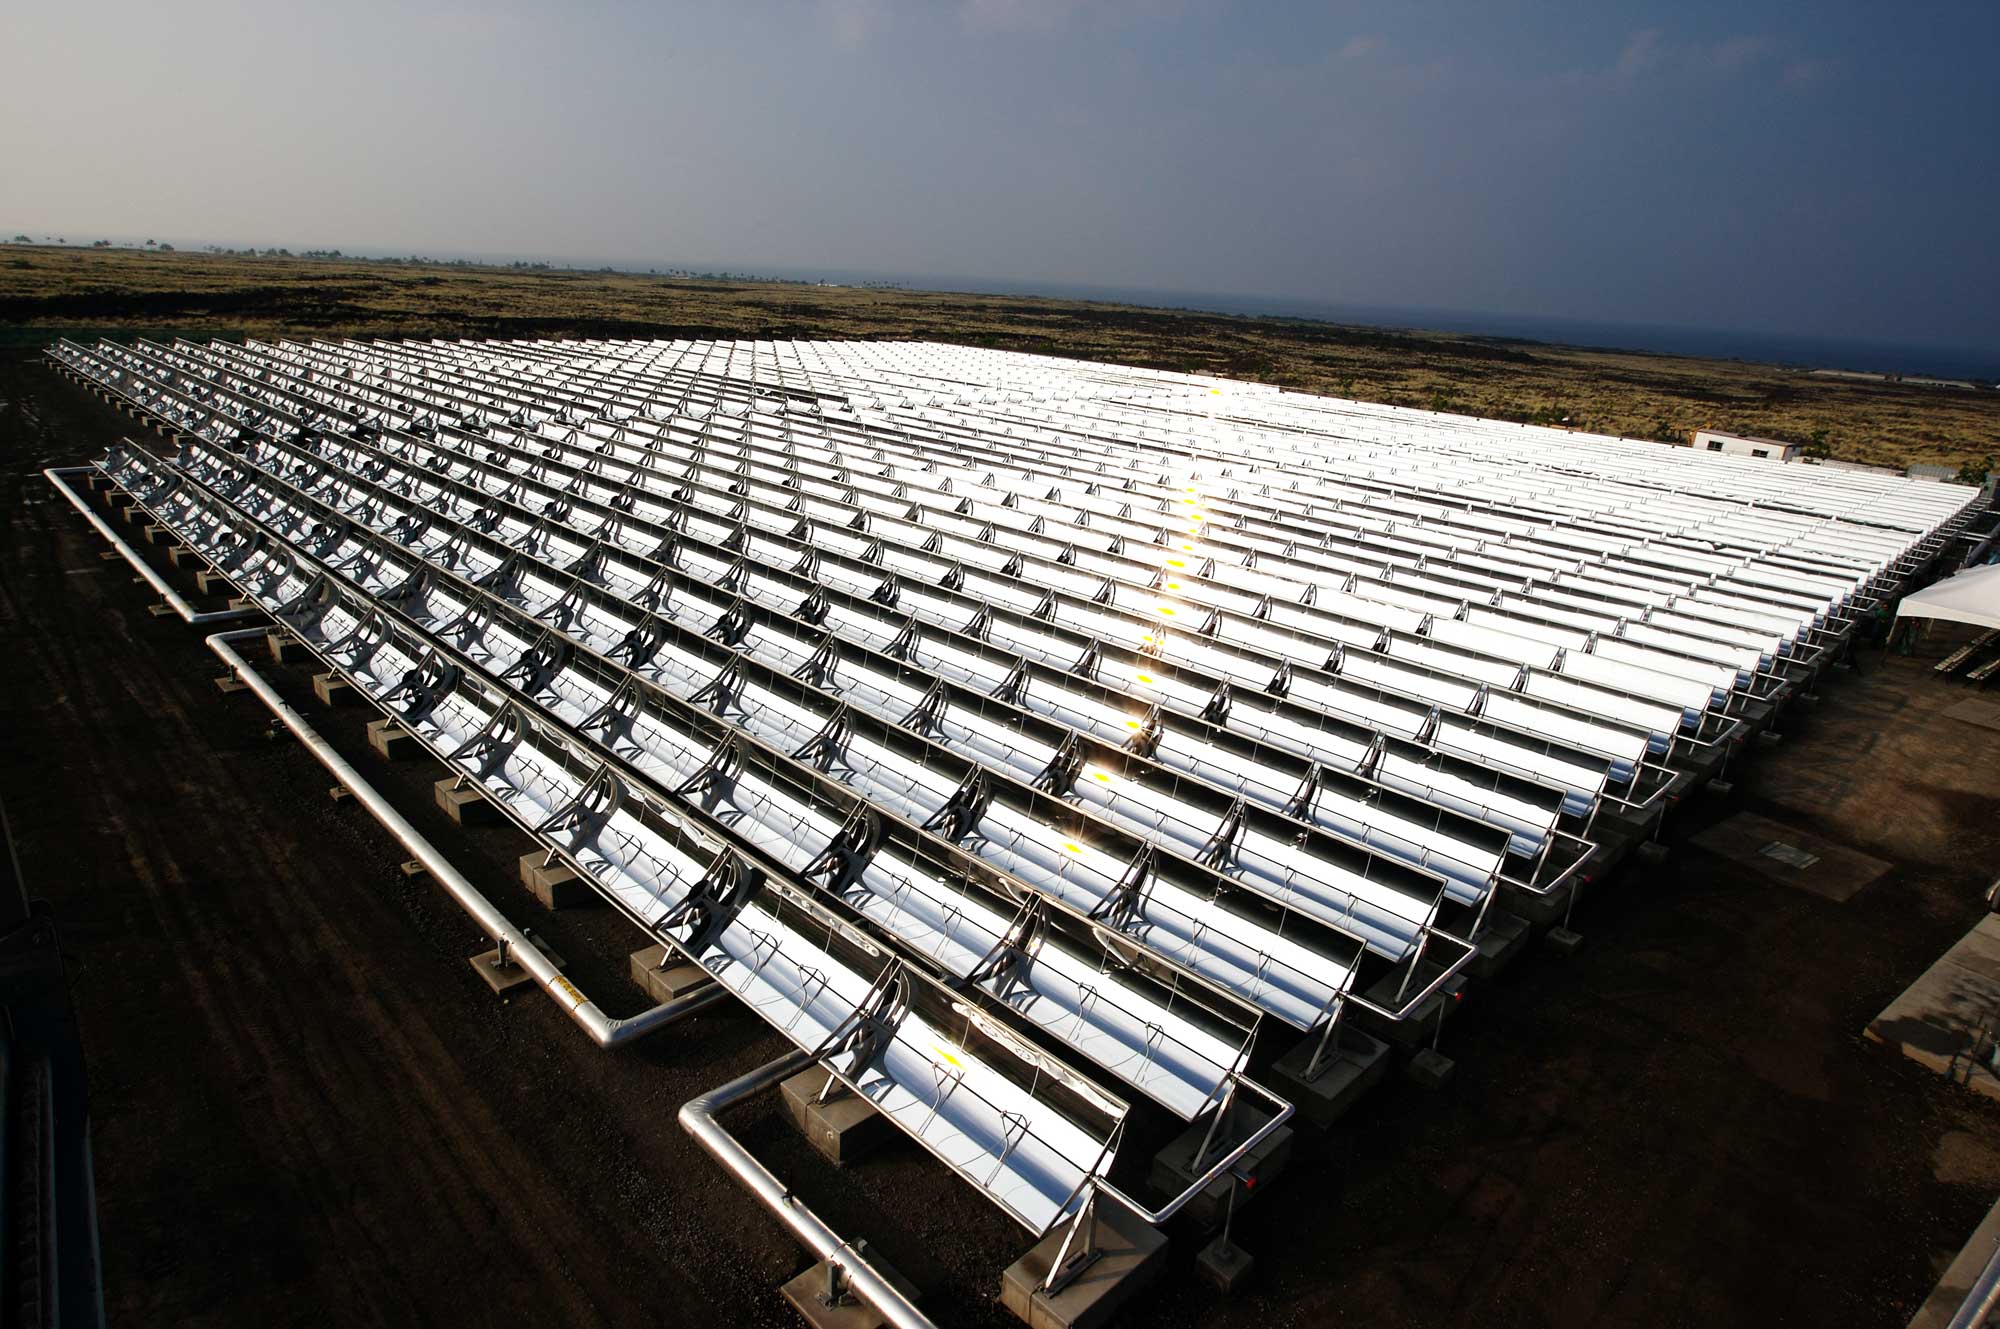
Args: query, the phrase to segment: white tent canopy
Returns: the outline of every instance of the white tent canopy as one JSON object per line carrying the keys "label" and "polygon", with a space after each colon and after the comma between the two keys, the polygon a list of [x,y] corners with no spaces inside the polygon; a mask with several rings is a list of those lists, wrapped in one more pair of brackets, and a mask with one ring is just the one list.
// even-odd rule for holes
{"label": "white tent canopy", "polygon": [[1966,570],[1904,598],[1897,609],[1898,616],[1950,620],[2000,629],[2000,565],[1987,565]]}

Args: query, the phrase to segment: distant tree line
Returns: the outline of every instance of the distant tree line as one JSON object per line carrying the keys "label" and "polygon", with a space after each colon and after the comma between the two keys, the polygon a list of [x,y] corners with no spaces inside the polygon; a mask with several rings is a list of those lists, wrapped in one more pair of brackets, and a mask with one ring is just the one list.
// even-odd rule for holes
{"label": "distant tree line", "polygon": [[[175,248],[172,244],[158,242],[149,238],[142,243],[144,248],[161,252],[175,252]],[[36,244],[33,236],[23,233],[14,235],[8,242],[14,244]],[[108,239],[99,239],[91,242],[89,247],[95,249],[107,249],[115,247],[114,242]],[[45,244],[67,245],[66,237],[44,235],[41,242]]]}
{"label": "distant tree line", "polygon": [[[292,259],[529,272],[579,271],[570,265],[537,261],[485,262],[463,259],[440,259],[419,254],[374,257],[344,254],[340,249],[311,249],[294,252],[284,247],[259,248],[254,246],[238,248],[212,244],[204,246],[202,252],[223,257]],[[589,270],[602,274],[642,275],[674,279],[778,285],[811,286],[835,284],[817,280],[737,272],[696,270],[684,267],[650,268],[643,273],[605,265]],[[851,284],[866,289],[903,289],[903,283],[892,281],[866,281]],[[175,252],[175,246],[148,238],[142,247],[160,253]],[[10,243],[23,244],[36,243],[30,235],[16,234]],[[91,248],[104,249],[114,247],[110,239],[93,240]],[[65,237],[44,236],[42,243],[67,244]]]}

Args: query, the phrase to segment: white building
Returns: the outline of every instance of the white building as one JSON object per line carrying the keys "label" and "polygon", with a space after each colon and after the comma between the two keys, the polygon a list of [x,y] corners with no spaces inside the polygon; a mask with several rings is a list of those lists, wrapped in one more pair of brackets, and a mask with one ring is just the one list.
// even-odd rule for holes
{"label": "white building", "polygon": [[1789,461],[1795,460],[1800,454],[1801,445],[1774,440],[1734,435],[1711,430],[1699,430],[1692,436],[1691,445],[1695,450]]}

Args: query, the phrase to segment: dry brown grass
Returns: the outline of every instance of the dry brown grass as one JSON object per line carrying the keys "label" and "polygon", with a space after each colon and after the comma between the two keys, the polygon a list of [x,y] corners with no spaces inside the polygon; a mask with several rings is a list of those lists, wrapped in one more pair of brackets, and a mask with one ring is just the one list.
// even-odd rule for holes
{"label": "dry brown grass", "polygon": [[835,287],[683,280],[638,275],[390,265],[374,263],[12,246],[0,248],[0,317],[12,341],[85,334],[469,336],[706,336],[922,338],[1225,375],[1368,400],[1515,420],[1534,420],[1635,437],[1676,438],[1702,427],[1803,442],[1822,436],[1836,458],[1900,465],[1923,460],[1956,465],[2000,452],[2000,393],[1821,378],[1768,366],[1275,319],[1253,319],[1065,300]]}

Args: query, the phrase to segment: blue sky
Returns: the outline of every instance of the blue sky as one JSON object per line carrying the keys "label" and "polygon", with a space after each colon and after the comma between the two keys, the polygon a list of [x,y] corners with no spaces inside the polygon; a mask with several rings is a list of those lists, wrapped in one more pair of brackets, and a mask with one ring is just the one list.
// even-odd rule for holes
{"label": "blue sky", "polygon": [[1981,3],[1353,3],[1224,5],[1192,0],[984,0],[683,4],[173,4],[12,6],[0,24],[0,225],[22,229],[307,246],[644,259],[709,267],[838,269],[1273,295],[1292,298],[2000,347],[2000,270],[1992,242],[2000,206],[2000,5]]}

